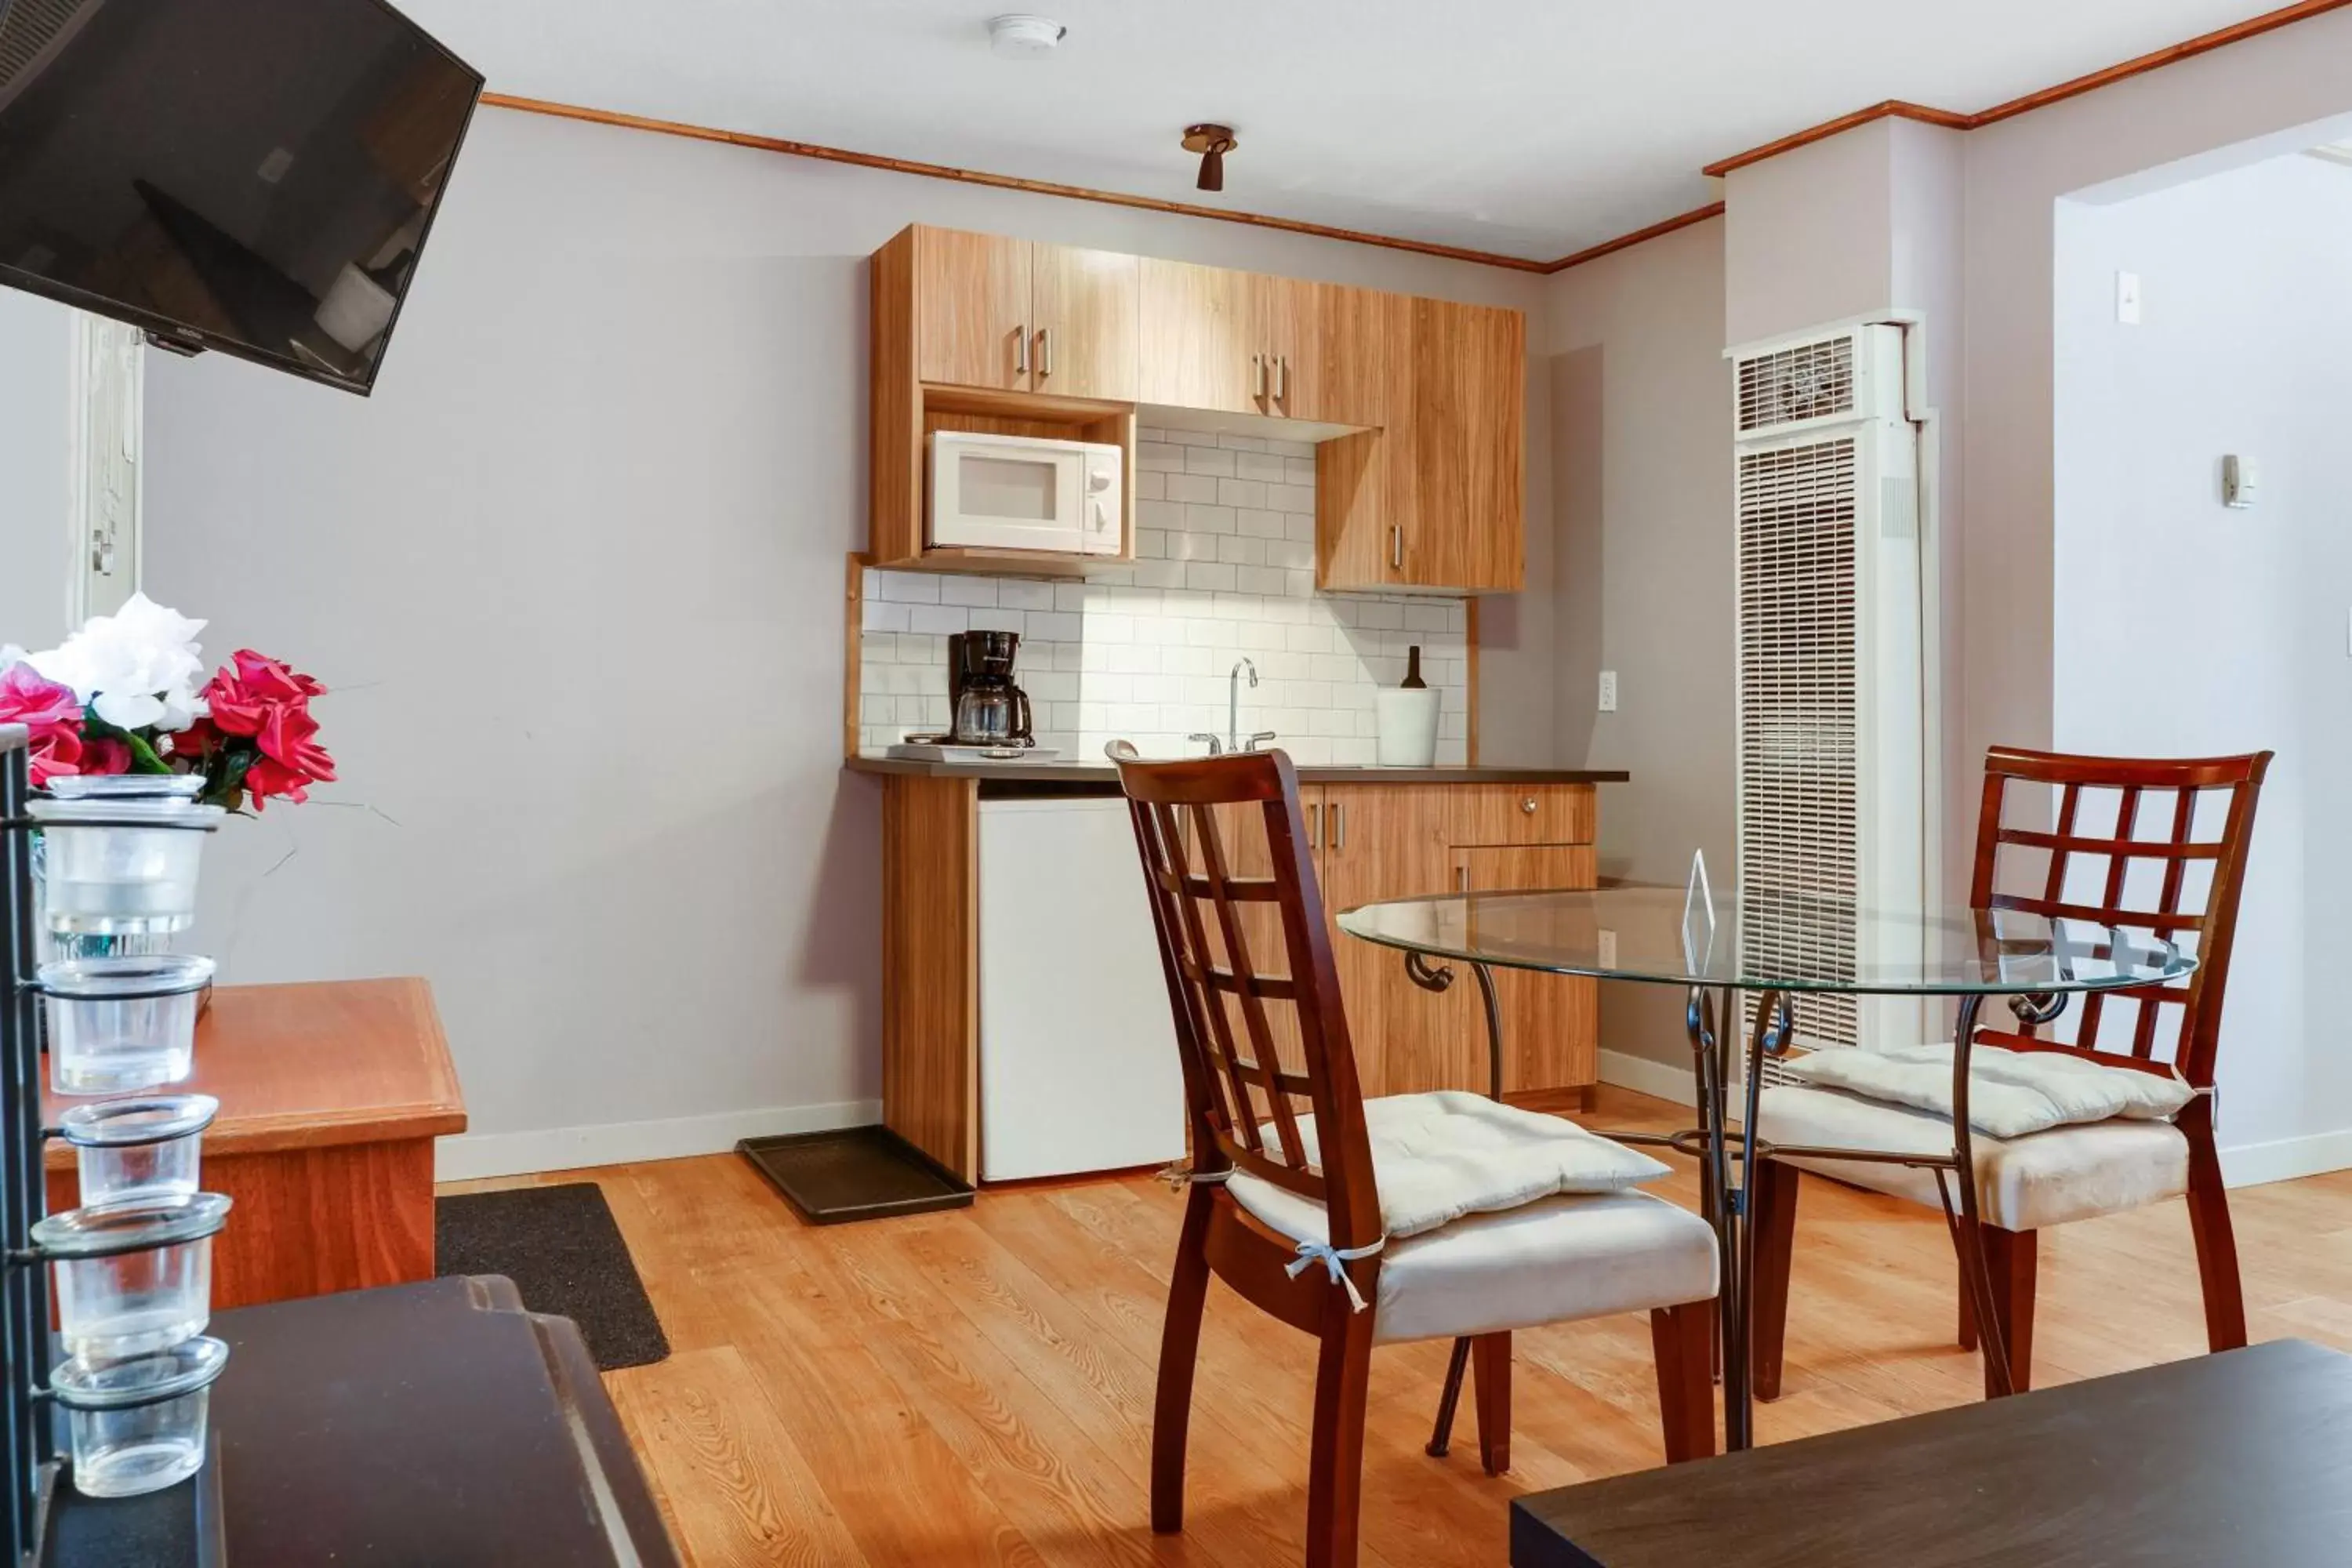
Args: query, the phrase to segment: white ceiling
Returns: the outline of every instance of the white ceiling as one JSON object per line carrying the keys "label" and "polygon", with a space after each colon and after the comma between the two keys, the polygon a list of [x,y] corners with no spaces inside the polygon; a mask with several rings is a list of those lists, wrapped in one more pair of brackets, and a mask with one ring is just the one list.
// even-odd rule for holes
{"label": "white ceiling", "polygon": [[[1034,179],[1179,200],[1548,259],[1633,230],[1714,199],[1701,165],[1889,97],[1969,112],[2258,14],[2273,0],[398,0],[404,10],[488,76],[491,89]],[[1020,8],[1041,10],[1070,28],[1060,51],[1044,61],[1002,60],[988,50],[986,18]],[[1222,197],[1193,192],[1194,162],[1176,146],[1182,125],[1200,119],[1230,122],[1239,136]]]}

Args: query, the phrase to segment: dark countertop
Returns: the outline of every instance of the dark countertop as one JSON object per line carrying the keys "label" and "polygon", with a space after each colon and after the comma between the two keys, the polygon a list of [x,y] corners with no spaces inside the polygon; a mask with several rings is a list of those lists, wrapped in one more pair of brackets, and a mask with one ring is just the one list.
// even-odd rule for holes
{"label": "dark countertop", "polygon": [[[1296,771],[1302,784],[1584,784],[1630,782],[1630,774],[1623,771],[1508,766],[1455,766],[1404,767],[1301,765]],[[846,760],[846,768],[866,773],[975,779],[993,783],[1097,784],[1115,788],[1116,772],[1108,763],[1066,761],[1040,763],[954,763],[860,755]]]}

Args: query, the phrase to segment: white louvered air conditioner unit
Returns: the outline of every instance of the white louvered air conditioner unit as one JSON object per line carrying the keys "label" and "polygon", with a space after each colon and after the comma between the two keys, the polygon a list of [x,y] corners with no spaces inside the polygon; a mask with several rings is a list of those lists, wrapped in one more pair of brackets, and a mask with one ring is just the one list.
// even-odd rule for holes
{"label": "white louvered air conditioner unit", "polygon": [[[1928,889],[1930,670],[1923,656],[1933,606],[1932,551],[1923,550],[1920,437],[1909,405],[1903,324],[1860,324],[1730,351],[1735,368],[1738,940],[1750,972],[1853,975],[1901,956],[1889,949],[1903,939],[1870,914],[1921,910]],[[1908,998],[1815,993],[1796,998],[1797,1043],[1811,1047],[1916,1044],[1931,1037],[1925,1006]]]}

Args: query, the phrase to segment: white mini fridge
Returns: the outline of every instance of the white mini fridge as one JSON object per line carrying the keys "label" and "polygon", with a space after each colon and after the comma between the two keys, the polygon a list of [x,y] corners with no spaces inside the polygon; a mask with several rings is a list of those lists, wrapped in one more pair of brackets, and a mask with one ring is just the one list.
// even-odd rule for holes
{"label": "white mini fridge", "polygon": [[1124,798],[982,799],[978,806],[980,1173],[983,1181],[1008,1181],[1162,1163],[1181,1157],[1185,1148],[1183,1089],[1167,991],[1128,809]]}

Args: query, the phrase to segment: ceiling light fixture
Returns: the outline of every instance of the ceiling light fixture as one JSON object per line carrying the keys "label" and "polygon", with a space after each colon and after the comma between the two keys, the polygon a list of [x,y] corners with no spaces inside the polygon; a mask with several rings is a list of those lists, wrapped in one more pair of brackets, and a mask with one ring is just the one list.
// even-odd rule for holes
{"label": "ceiling light fixture", "polygon": [[1202,162],[1196,185],[1202,191],[1222,192],[1223,185],[1223,154],[1235,149],[1238,143],[1230,127],[1213,123],[1200,123],[1186,127],[1181,144],[1187,152],[1201,154]]}
{"label": "ceiling light fixture", "polygon": [[996,16],[988,23],[992,51],[1006,58],[1033,59],[1049,57],[1068,32],[1065,26],[1044,16],[1026,14],[1010,14]]}

